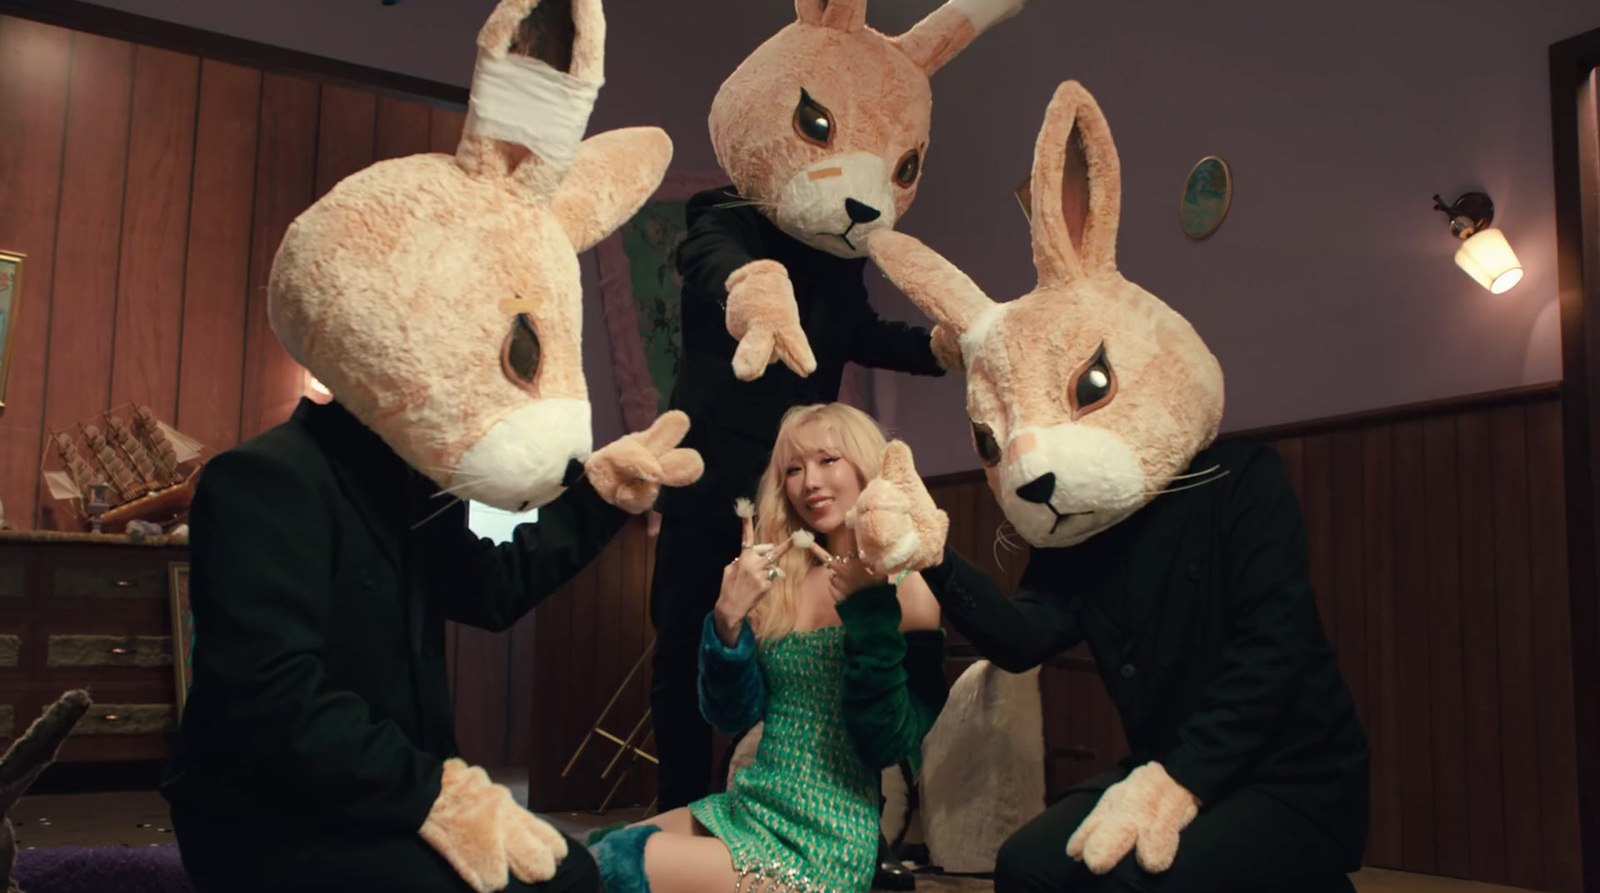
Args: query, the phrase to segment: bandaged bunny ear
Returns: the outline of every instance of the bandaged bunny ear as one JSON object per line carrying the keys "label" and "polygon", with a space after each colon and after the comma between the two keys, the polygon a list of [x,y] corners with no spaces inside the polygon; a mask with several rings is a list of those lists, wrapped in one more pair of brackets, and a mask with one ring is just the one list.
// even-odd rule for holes
{"label": "bandaged bunny ear", "polygon": [[487,140],[522,147],[561,174],[571,167],[603,80],[605,24],[599,0],[502,0],[481,29],[478,40],[479,51],[470,93],[468,113],[463,134],[463,144]]}
{"label": "bandaged bunny ear", "polygon": [[849,33],[857,31],[865,27],[867,0],[796,0],[796,10],[799,21],[806,24],[825,27]]}
{"label": "bandaged bunny ear", "polygon": [[[1033,258],[1041,287],[1111,271],[1116,269],[1115,246],[1120,213],[1120,161],[1104,114],[1089,92],[1077,81],[1067,81],[1056,90],[1037,138],[1031,184]],[[1080,233],[1068,224],[1069,216],[1075,219],[1081,212],[1083,221]],[[1082,146],[1081,163],[1071,164],[1074,144]],[[1079,168],[1087,184],[1087,210],[1082,210],[1084,203]]]}
{"label": "bandaged bunny ear", "polygon": [[920,66],[930,76],[946,64],[989,28],[1019,12],[1027,0],[950,0],[907,32],[894,39],[894,43]]}

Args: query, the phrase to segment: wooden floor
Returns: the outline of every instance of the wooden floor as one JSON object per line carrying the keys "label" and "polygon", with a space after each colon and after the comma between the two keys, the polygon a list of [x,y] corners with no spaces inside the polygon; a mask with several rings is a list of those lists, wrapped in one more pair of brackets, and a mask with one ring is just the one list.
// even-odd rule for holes
{"label": "wooden floor", "polygon": [[[122,793],[68,794],[24,797],[11,812],[20,848],[113,845],[145,846],[173,842],[166,805],[157,792],[130,792]],[[1528,893],[1515,888],[1369,868],[1353,877],[1360,893]],[[563,813],[546,817],[572,837],[581,840],[588,830],[622,820],[637,820],[640,810],[613,810],[604,816],[591,813]],[[917,893],[991,893],[993,884],[985,879],[918,874]],[[526,779],[513,772],[495,774],[526,805]]]}

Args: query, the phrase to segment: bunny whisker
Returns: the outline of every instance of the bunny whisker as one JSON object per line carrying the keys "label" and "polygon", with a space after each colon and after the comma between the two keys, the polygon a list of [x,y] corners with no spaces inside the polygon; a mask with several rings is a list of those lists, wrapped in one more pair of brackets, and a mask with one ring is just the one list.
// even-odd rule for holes
{"label": "bunny whisker", "polygon": [[485,474],[480,474],[446,488],[442,488],[436,493],[429,497],[435,499],[445,496],[459,496],[460,491],[473,486],[483,481],[488,479],[489,475]]}
{"label": "bunny whisker", "polygon": [[744,207],[778,207],[777,203],[752,200],[742,200],[734,202],[720,203],[712,206],[721,209],[728,209]]}
{"label": "bunny whisker", "polygon": [[1022,546],[1008,534],[1009,520],[996,527],[994,540],[992,546],[992,553],[995,559],[997,567],[1003,571],[1005,567],[1000,551],[1002,547],[1009,552],[1016,552],[1021,550]]}
{"label": "bunny whisker", "polygon": [[456,505],[466,500],[459,496],[455,496],[447,503],[423,519],[412,526],[410,530],[416,530],[438,517]]}
{"label": "bunny whisker", "polygon": [[[1170,481],[1174,481],[1198,478],[1213,475],[1221,469],[1221,465],[1215,465],[1199,471],[1171,476]],[[1127,478],[1132,477],[1143,477],[1143,473],[1133,472],[1121,472],[1109,469],[1101,472],[1101,475],[1108,478],[1113,477]]]}
{"label": "bunny whisker", "polygon": [[1159,490],[1149,491],[1152,494],[1156,496],[1179,492],[1184,490],[1196,488],[1210,484],[1228,475],[1229,471],[1223,470],[1221,472],[1203,480],[1195,481],[1176,487],[1167,487]]}

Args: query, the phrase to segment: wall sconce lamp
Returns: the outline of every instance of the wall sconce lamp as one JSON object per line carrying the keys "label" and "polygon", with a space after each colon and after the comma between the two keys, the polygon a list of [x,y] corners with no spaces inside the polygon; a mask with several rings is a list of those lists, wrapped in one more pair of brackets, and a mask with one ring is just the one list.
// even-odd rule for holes
{"label": "wall sconce lamp", "polygon": [[1456,265],[1493,294],[1501,294],[1513,288],[1523,277],[1523,269],[1501,230],[1491,226],[1495,208],[1489,196],[1480,192],[1467,192],[1450,205],[1446,205],[1438,194],[1434,194],[1435,209],[1450,215],[1452,235],[1464,241],[1454,256]]}

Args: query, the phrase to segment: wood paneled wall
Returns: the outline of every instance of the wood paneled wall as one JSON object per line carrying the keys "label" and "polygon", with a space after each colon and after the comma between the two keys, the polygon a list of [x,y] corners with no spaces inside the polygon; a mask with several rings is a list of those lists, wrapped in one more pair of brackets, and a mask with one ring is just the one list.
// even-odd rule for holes
{"label": "wood paneled wall", "polygon": [[73,521],[57,512],[39,477],[46,435],[112,407],[140,401],[211,448],[224,449],[285,419],[305,390],[305,374],[280,348],[267,323],[265,285],[279,241],[290,221],[341,178],[379,159],[432,150],[453,152],[464,120],[460,109],[429,104],[70,30],[0,15],[0,247],[28,255],[15,324],[20,327],[0,429],[0,494],[13,525],[46,528],[70,527]]}

